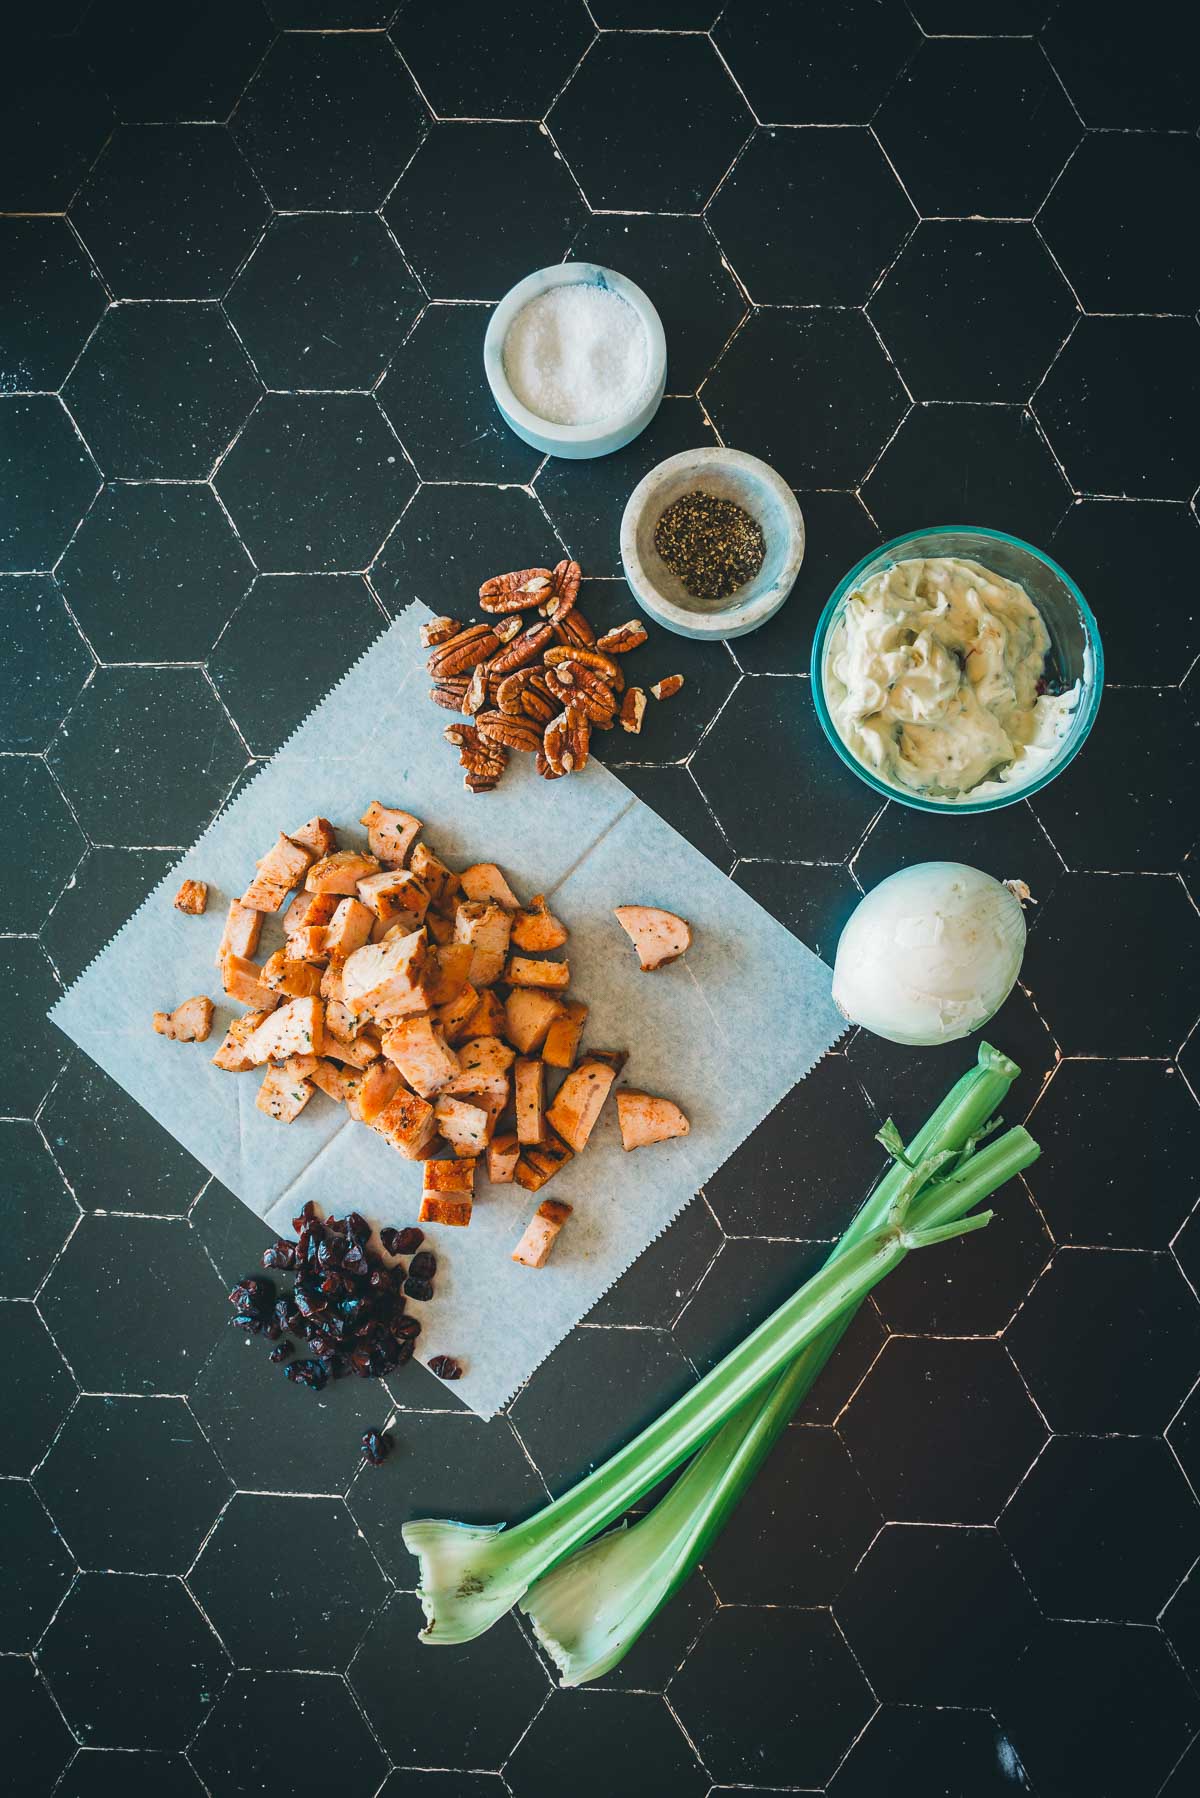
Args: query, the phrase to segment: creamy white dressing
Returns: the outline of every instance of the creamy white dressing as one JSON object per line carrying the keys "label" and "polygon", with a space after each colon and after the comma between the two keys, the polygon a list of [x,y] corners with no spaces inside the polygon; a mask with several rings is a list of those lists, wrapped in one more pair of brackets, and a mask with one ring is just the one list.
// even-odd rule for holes
{"label": "creamy white dressing", "polygon": [[826,700],[838,732],[856,758],[889,785],[953,801],[980,798],[1036,779],[1055,754],[1070,725],[1081,689],[1058,695],[1040,692],[1051,642],[1043,619],[1023,587],[971,561],[952,558],[914,558],[899,561],[852,592],[828,642],[823,679]]}

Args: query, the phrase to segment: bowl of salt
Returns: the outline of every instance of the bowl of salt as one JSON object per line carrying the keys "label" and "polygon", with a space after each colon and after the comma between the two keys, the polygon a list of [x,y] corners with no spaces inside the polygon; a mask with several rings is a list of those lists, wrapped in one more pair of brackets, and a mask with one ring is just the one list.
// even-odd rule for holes
{"label": "bowl of salt", "polygon": [[484,369],[497,407],[512,430],[529,445],[557,457],[580,459],[602,456],[624,447],[644,430],[657,411],[665,389],[666,345],[661,319],[642,289],[615,271],[588,263],[564,263],[536,271],[512,288],[494,309],[484,340]]}

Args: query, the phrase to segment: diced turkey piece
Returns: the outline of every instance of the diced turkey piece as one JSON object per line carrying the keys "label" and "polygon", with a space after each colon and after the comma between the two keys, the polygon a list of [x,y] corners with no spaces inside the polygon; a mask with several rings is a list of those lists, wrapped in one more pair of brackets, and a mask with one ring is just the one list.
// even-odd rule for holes
{"label": "diced turkey piece", "polygon": [[290,903],[284,915],[283,924],[285,932],[289,937],[304,928],[325,926],[331,921],[339,903],[337,894],[316,894],[301,891]]}
{"label": "diced turkey piece", "polygon": [[191,915],[202,915],[206,909],[208,889],[207,882],[193,879],[184,879],[173,901],[174,908]]}
{"label": "diced turkey piece", "polygon": [[518,1140],[522,1146],[539,1145],[546,1139],[545,1085],[545,1063],[539,1059],[521,1058],[516,1061],[514,1071],[514,1096]]}
{"label": "diced turkey piece", "polygon": [[244,905],[238,900],[232,900],[229,906],[221,940],[216,958],[216,964],[220,968],[226,955],[232,954],[240,958],[250,958],[258,947],[264,914]]}
{"label": "diced turkey piece", "polygon": [[492,988],[477,994],[476,1006],[468,1019],[464,1035],[468,1037],[496,1035],[505,1035],[507,1031],[507,1016],[505,1006]]}
{"label": "diced turkey piece", "polygon": [[320,1059],[310,1078],[313,1085],[337,1102],[345,1103],[355,1084],[354,1077],[332,1060]]}
{"label": "diced turkey piece", "polygon": [[257,963],[233,953],[227,953],[220,964],[223,989],[228,996],[254,1009],[270,1011],[279,1003],[279,995],[261,981],[261,969]]}
{"label": "diced turkey piece", "polygon": [[289,889],[262,876],[256,876],[241,897],[241,904],[245,907],[263,913],[271,913],[279,911],[287,897]]}
{"label": "diced turkey piece", "polygon": [[319,993],[321,978],[321,969],[304,961],[289,958],[285,949],[280,948],[261,967],[260,980],[273,990],[291,997],[309,997]]}
{"label": "diced turkey piece", "polygon": [[314,862],[305,878],[305,890],[316,893],[331,893],[354,896],[358,882],[379,871],[379,861],[373,856],[350,850],[341,850],[332,853]]}
{"label": "diced turkey piece", "polygon": [[404,1083],[398,1069],[386,1059],[376,1058],[360,1071],[355,1080],[353,1092],[347,1098],[348,1109],[355,1120],[373,1126],[379,1117],[404,1090]]}
{"label": "diced turkey piece", "polygon": [[461,880],[424,844],[417,844],[413,847],[409,863],[410,869],[423,883],[430,895],[430,905],[436,911],[442,911],[456,903],[461,889]]}
{"label": "diced turkey piece", "polygon": [[588,1007],[580,1001],[564,1001],[563,1014],[552,1021],[546,1034],[542,1050],[542,1058],[551,1066],[568,1069],[574,1065],[588,1013]]}
{"label": "diced turkey piece", "polygon": [[306,925],[292,932],[285,945],[284,953],[288,959],[324,965],[330,960],[326,949],[327,925]]}
{"label": "diced turkey piece", "polygon": [[289,1057],[281,1064],[285,1072],[295,1079],[310,1079],[321,1064],[320,1058],[314,1055],[294,1055]]}
{"label": "diced turkey piece", "polygon": [[534,897],[529,906],[518,911],[513,920],[511,939],[516,948],[528,952],[552,951],[563,946],[567,941],[568,933],[564,925],[548,911],[544,896],[539,894]]}
{"label": "diced turkey piece", "polygon": [[425,926],[433,942],[439,946],[444,946],[454,941],[454,925],[453,916],[444,915],[431,907],[426,915]]}
{"label": "diced turkey piece", "polygon": [[523,1146],[514,1174],[515,1182],[527,1190],[537,1192],[573,1158],[573,1152],[555,1136],[546,1142],[538,1146]]}
{"label": "diced turkey piece", "polygon": [[444,1226],[465,1227],[470,1224],[473,1207],[473,1197],[460,1194],[431,1193],[423,1195],[418,1214],[418,1221],[423,1224],[440,1224]]}
{"label": "diced turkey piece", "polygon": [[247,1055],[252,1065],[261,1065],[269,1060],[281,1060],[296,1054],[323,1054],[323,1004],[317,997],[293,998],[271,1014],[259,1027],[245,1045]]}
{"label": "diced turkey piece", "polygon": [[477,1156],[485,1151],[492,1126],[492,1120],[488,1112],[465,1099],[443,1095],[434,1100],[436,1127],[458,1156]]}
{"label": "diced turkey piece", "polygon": [[450,1004],[469,988],[469,972],[473,957],[471,945],[463,943],[452,943],[437,948],[435,952],[438,974],[433,1003],[439,1007]]}
{"label": "diced turkey piece", "polygon": [[681,957],[692,943],[692,932],[688,923],[674,913],[655,907],[636,905],[615,908],[615,915],[638,951],[642,971],[653,971]]}
{"label": "diced turkey piece", "polygon": [[492,902],[463,901],[456,909],[454,940],[471,944],[474,952],[469,979],[478,988],[488,987],[498,979],[503,971],[508,952],[511,927],[511,914],[499,904]]}
{"label": "diced turkey piece", "polygon": [[348,1043],[331,1036],[326,1029],[323,1051],[324,1056],[330,1060],[355,1068],[361,1069],[366,1067],[380,1055],[380,1046],[365,1036]]}
{"label": "diced turkey piece", "polygon": [[572,1211],[572,1207],[563,1201],[547,1200],[540,1204],[511,1257],[514,1262],[533,1268],[540,1268],[545,1265],[559,1233]]}
{"label": "diced turkey piece", "polygon": [[314,858],[325,857],[334,851],[337,846],[335,829],[328,819],[318,816],[308,821],[296,831],[288,833],[292,841],[310,852]]}
{"label": "diced turkey piece", "polygon": [[435,1097],[459,1071],[459,1058],[447,1044],[441,1032],[428,1014],[401,1019],[382,1039],[383,1054],[396,1065],[409,1085],[426,1100]]}
{"label": "diced turkey piece", "polygon": [[289,890],[300,885],[315,858],[314,852],[280,833],[274,845],[264,857],[258,859],[256,867],[259,878]]}
{"label": "diced turkey piece", "polygon": [[373,1126],[404,1158],[417,1160],[433,1141],[437,1127],[433,1106],[418,1096],[401,1088],[375,1119]]}
{"label": "diced turkey piece", "polygon": [[462,891],[468,901],[487,903],[494,902],[511,912],[517,912],[520,904],[499,867],[493,863],[480,863],[463,870],[460,879]]}
{"label": "diced turkey piece", "polygon": [[422,821],[400,809],[387,807],[377,800],[373,800],[359,821],[367,828],[370,851],[387,868],[403,868],[410,848],[422,828]]}
{"label": "diced turkey piece", "polygon": [[554,1021],[565,1014],[564,1003],[547,992],[529,988],[513,987],[505,1003],[506,1033],[510,1042],[523,1054],[532,1054],[541,1048]]}
{"label": "diced turkey piece", "polygon": [[636,1091],[622,1090],[617,1093],[616,1100],[623,1147],[627,1151],[689,1134],[690,1125],[685,1115],[677,1105],[667,1099]]}
{"label": "diced turkey piece", "polygon": [[269,1011],[260,1010],[248,1012],[232,1021],[221,1044],[212,1058],[213,1063],[224,1071],[237,1072],[248,1072],[255,1064],[246,1054],[245,1046],[262,1022],[271,1015]]}
{"label": "diced turkey piece", "polygon": [[587,1057],[565,1078],[546,1114],[547,1121],[564,1141],[578,1154],[585,1148],[616,1077],[615,1070],[603,1063]]}
{"label": "diced turkey piece", "polygon": [[469,1224],[472,1212],[476,1158],[470,1155],[452,1160],[431,1160],[424,1163],[422,1200],[418,1218],[419,1223],[436,1223],[463,1228]]}
{"label": "diced turkey piece", "polygon": [[521,1148],[515,1133],[507,1133],[500,1136],[494,1136],[487,1149],[487,1169],[489,1181],[495,1184],[513,1183],[516,1166],[521,1154]]}
{"label": "diced turkey piece", "polygon": [[409,871],[402,869],[387,869],[357,882],[357,897],[387,929],[398,924],[405,933],[421,928],[429,903],[429,895],[423,884]]}
{"label": "diced turkey piece", "polygon": [[469,1039],[457,1047],[460,1073],[446,1090],[452,1093],[484,1090],[480,1086],[468,1084],[473,1080],[488,1080],[507,1075],[515,1059],[515,1049],[494,1035]]}
{"label": "diced turkey piece", "polygon": [[474,987],[467,983],[456,998],[438,1007],[437,1018],[448,1041],[454,1045],[466,1039],[472,1032],[469,1028],[469,1022],[477,1009],[479,996]]}
{"label": "diced turkey piece", "polygon": [[283,1067],[267,1067],[256,1100],[256,1108],[276,1121],[290,1123],[299,1115],[312,1096],[314,1089],[308,1079],[297,1079]]}
{"label": "diced turkey piece", "polygon": [[157,1011],[153,1015],[153,1027],[155,1032],[171,1040],[183,1042],[204,1042],[210,1034],[214,1007],[210,997],[198,995],[183,1002],[170,1013]]}
{"label": "diced turkey piece", "polygon": [[588,1059],[602,1063],[612,1069],[615,1075],[619,1075],[628,1061],[628,1051],[621,1049],[611,1049],[593,1048],[588,1050]]}
{"label": "diced turkey piece", "polygon": [[363,1020],[354,1017],[341,1001],[330,1001],[326,1003],[325,1021],[326,1036],[334,1038],[343,1043],[352,1043],[357,1039],[366,1027]]}
{"label": "diced turkey piece", "polygon": [[346,896],[337,901],[330,921],[326,927],[324,948],[331,960],[344,959],[368,942],[375,915],[355,896]]}
{"label": "diced turkey piece", "polygon": [[569,962],[548,959],[539,960],[526,956],[516,955],[509,958],[504,977],[507,983],[514,986],[560,991],[568,986],[570,978]]}
{"label": "diced turkey piece", "polygon": [[424,933],[419,931],[376,945],[368,944],[354,951],[346,960],[342,969],[341,997],[352,1015],[391,1019],[429,1009],[437,977],[437,968]]}

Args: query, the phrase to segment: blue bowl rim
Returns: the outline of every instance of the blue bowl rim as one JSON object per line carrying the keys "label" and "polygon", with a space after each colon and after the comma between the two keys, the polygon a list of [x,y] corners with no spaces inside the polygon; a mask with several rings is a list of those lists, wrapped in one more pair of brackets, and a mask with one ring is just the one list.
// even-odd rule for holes
{"label": "blue bowl rim", "polygon": [[[1097,621],[1075,581],[1050,555],[1015,535],[983,526],[942,524],[911,530],[886,542],[863,557],[838,582],[824,608],[816,628],[810,660],[810,682],[814,706],[824,734],[843,763],[880,797],[925,812],[946,815],[970,815],[994,811],[1030,798],[1054,780],[1074,760],[1094,725],[1104,684],[1104,654]],[[886,784],[859,762],[842,739],[830,715],[824,693],[822,667],[826,637],[837,609],[865,569],[890,554],[898,561],[900,550],[915,540],[940,535],[969,535],[1017,547],[1052,570],[1064,583],[1078,607],[1092,654],[1093,672],[1062,754],[1041,776],[1012,790],[977,801],[951,801],[926,798]]]}

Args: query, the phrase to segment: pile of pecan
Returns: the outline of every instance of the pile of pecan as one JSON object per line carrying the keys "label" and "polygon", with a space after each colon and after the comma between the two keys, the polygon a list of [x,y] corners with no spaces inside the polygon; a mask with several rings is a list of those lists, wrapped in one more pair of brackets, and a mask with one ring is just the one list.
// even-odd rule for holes
{"label": "pile of pecan", "polygon": [[[421,628],[422,643],[429,649],[430,698],[443,708],[464,714],[468,722],[447,725],[444,735],[458,750],[467,788],[480,793],[497,786],[511,750],[534,754],[539,775],[552,780],[586,767],[592,730],[611,730],[617,721],[628,732],[639,733],[647,700],[643,688],[627,687],[616,657],[645,643],[648,632],[634,619],[599,637],[577,604],[582,571],[577,562],[562,560],[553,569],[530,568],[492,577],[479,588],[479,603],[489,620],[468,626],[444,616]],[[682,677],[674,674],[650,688],[657,698],[666,698],[683,686]],[[531,623],[524,614],[537,612]]]}

